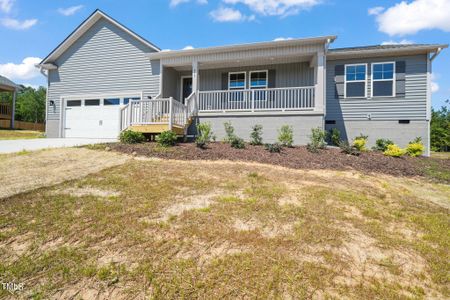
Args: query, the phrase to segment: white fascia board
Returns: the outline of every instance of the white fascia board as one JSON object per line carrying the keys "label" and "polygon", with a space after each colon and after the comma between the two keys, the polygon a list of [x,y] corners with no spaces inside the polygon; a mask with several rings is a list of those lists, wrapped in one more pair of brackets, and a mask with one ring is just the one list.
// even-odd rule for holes
{"label": "white fascia board", "polygon": [[228,52],[241,51],[252,50],[264,48],[272,48],[293,46],[300,45],[317,44],[321,44],[325,45],[334,41],[338,37],[334,36],[325,36],[323,37],[317,37],[311,38],[297,39],[278,41],[262,42],[246,44],[231,45],[214,47],[193,49],[185,50],[163,51],[155,53],[148,54],[148,56],[151,60],[164,58],[186,56],[205,54],[224,53]]}

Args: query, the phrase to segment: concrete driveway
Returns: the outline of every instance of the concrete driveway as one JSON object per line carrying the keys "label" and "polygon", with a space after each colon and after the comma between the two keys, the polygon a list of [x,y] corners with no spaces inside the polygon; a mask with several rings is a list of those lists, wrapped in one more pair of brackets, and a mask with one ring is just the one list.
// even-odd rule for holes
{"label": "concrete driveway", "polygon": [[30,151],[51,148],[58,148],[79,146],[91,144],[105,143],[110,142],[114,142],[118,140],[114,139],[99,139],[77,138],[41,138],[39,139],[11,140],[0,140],[0,153],[10,153],[19,152],[25,150]]}

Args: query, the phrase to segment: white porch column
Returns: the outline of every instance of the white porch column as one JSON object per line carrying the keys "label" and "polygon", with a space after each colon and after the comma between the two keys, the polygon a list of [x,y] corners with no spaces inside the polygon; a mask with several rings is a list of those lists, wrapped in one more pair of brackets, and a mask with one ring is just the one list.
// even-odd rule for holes
{"label": "white porch column", "polygon": [[16,88],[13,92],[12,106],[11,109],[11,129],[14,129],[15,115],[16,98],[17,93],[17,89]]}
{"label": "white porch column", "polygon": [[199,78],[198,65],[198,61],[194,60],[192,63],[192,90],[193,92],[197,92],[199,88],[199,83],[198,85]]}
{"label": "white porch column", "polygon": [[325,81],[326,83],[326,60],[324,52],[318,52],[316,57],[315,70],[315,81],[316,79],[315,86],[315,111],[321,112],[325,112],[325,103],[326,91],[325,93],[326,86]]}

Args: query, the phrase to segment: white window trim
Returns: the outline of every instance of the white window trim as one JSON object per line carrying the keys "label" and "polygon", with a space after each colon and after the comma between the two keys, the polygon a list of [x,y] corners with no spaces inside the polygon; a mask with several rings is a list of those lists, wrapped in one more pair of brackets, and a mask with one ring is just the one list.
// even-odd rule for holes
{"label": "white window trim", "polygon": [[[261,89],[259,88],[267,89],[268,87],[268,80],[269,82],[268,74],[268,70],[254,70],[249,72],[249,88],[252,89]],[[251,78],[252,73],[266,73],[266,84],[264,85],[252,86],[251,83]]]}
{"label": "white window trim", "polygon": [[[394,61],[390,61],[386,62],[375,62],[371,64],[371,98],[392,98],[396,96],[396,62]],[[391,79],[378,79],[374,80],[373,75],[373,73],[374,65],[378,65],[376,64],[393,64],[393,78]],[[390,96],[374,96],[373,94],[374,88],[373,90],[373,85],[374,81],[392,81],[393,89],[392,87],[393,94]]]}
{"label": "white window trim", "polygon": [[[229,72],[228,75],[228,90],[246,90],[247,88],[247,72],[243,71],[238,71],[240,72]],[[232,77],[230,76],[234,74],[244,74],[244,88],[238,87],[230,87],[231,78]]]}
{"label": "white window trim", "polygon": [[[345,64],[344,67],[344,98],[347,99],[356,99],[367,98],[367,86],[368,86],[367,82],[368,76],[367,77],[368,69],[368,63],[357,63],[353,64]],[[360,66],[363,65],[366,67],[365,78],[364,80],[361,80],[347,81],[347,67],[350,66]],[[347,97],[347,82],[355,83],[356,82],[364,82],[365,84],[364,92],[364,96],[351,97]]]}

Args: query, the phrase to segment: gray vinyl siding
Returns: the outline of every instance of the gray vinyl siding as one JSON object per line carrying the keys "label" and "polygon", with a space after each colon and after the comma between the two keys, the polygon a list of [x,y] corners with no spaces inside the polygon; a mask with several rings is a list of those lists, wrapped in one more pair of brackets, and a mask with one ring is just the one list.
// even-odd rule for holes
{"label": "gray vinyl siding", "polygon": [[[156,96],[159,92],[159,81],[160,65],[159,61],[149,61],[145,54],[155,51],[107,20],[102,18],[96,23],[66,51],[54,63],[58,66],[58,70],[49,70],[49,80],[48,101],[53,100],[56,105],[48,108],[47,120],[60,120],[60,97],[70,95],[103,94],[128,91],[133,92],[137,91],[143,92],[145,96]],[[53,135],[55,129],[50,127],[47,131]]]}
{"label": "gray vinyl siding", "polygon": [[[353,59],[349,60],[332,60],[327,62],[326,115],[326,120],[368,120],[368,114],[370,114],[372,120],[398,120],[402,119],[415,120],[425,120],[427,112],[427,55],[414,55],[414,56]],[[405,80],[405,97],[378,97],[370,98],[371,94],[371,63],[376,62],[389,62],[392,61],[405,61],[406,65]],[[368,67],[367,94],[368,98],[344,99],[343,97],[338,100],[335,90],[336,86],[335,81],[335,65],[367,63]]]}
{"label": "gray vinyl siding", "polygon": [[301,63],[293,63],[287,64],[267,65],[251,66],[235,68],[228,68],[208,70],[200,70],[199,85],[201,91],[222,90],[222,73],[244,71],[246,72],[247,87],[248,89],[249,73],[250,71],[265,70],[275,70],[275,87],[279,88],[284,87],[314,86],[314,68],[310,68],[307,62]]}

